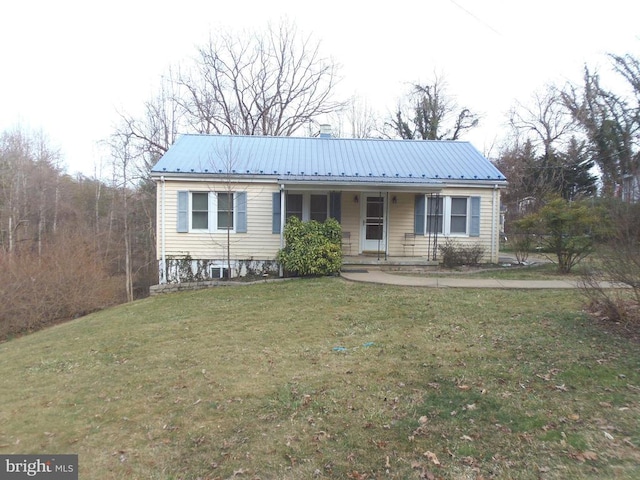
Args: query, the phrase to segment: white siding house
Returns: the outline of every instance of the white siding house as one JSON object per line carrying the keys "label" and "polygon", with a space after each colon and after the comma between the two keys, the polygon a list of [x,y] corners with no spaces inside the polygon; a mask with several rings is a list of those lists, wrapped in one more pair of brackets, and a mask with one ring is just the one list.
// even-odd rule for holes
{"label": "white siding house", "polygon": [[350,256],[373,254],[386,258],[409,257],[438,261],[438,245],[449,239],[462,244],[482,245],[486,262],[498,262],[500,215],[500,190],[507,185],[504,176],[468,142],[361,139],[338,139],[326,135],[310,138],[208,135],[184,135],[172,146],[152,169],[152,176],[157,183],[158,243],[157,247],[161,283],[221,277],[230,266],[232,276],[266,271],[277,272],[276,256],[283,243],[282,226],[290,216],[321,221],[332,216],[341,223],[345,238],[343,253]]}

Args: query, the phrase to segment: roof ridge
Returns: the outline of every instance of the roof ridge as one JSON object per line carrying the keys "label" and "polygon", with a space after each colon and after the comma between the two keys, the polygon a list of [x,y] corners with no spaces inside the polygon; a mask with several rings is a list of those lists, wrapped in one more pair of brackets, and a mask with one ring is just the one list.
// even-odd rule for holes
{"label": "roof ridge", "polygon": [[272,138],[285,139],[308,140],[323,140],[356,141],[372,141],[418,143],[441,143],[470,144],[469,140],[452,140],[448,139],[444,140],[420,139],[383,138],[367,138],[345,137],[326,137],[310,136],[278,135],[259,135],[237,134],[225,134],[203,133],[181,133],[177,135],[181,138],[187,136],[195,137],[230,138],[254,138],[259,139]]}

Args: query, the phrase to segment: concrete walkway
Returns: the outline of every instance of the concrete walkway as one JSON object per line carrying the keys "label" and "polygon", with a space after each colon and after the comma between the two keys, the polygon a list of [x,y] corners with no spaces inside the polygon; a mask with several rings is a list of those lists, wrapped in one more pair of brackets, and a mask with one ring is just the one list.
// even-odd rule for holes
{"label": "concrete walkway", "polygon": [[[482,288],[505,289],[574,289],[580,287],[579,282],[566,280],[505,280],[480,278],[476,279],[467,277],[463,278],[445,277],[440,275],[406,276],[399,274],[391,274],[375,268],[368,269],[346,269],[341,272],[341,277],[351,281],[392,285],[440,288]],[[617,286],[609,282],[601,282],[601,288],[614,288]]]}

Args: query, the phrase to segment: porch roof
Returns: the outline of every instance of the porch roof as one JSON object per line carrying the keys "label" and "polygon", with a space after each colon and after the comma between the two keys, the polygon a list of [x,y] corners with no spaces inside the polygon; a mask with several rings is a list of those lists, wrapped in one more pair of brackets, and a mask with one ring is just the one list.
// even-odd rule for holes
{"label": "porch roof", "polygon": [[168,175],[208,177],[225,176],[256,178],[272,178],[280,182],[336,184],[347,184],[422,185],[427,184],[436,186],[451,182],[469,184],[506,183],[506,179],[496,167],[468,142],[376,139],[352,139],[317,137],[283,137],[187,134],[181,136],[152,169],[152,176]]}

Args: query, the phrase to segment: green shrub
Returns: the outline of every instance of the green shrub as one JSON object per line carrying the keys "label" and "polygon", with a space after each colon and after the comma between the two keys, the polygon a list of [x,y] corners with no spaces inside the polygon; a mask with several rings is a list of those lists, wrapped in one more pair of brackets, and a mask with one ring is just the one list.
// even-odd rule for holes
{"label": "green shrub", "polygon": [[292,217],[287,220],[284,231],[285,247],[278,252],[277,260],[287,272],[300,276],[327,275],[336,273],[340,270],[342,263],[341,234],[341,225],[334,219],[327,219],[323,224],[316,221],[301,222],[297,217]]}
{"label": "green shrub", "polygon": [[460,245],[449,239],[447,239],[445,245],[438,247],[442,255],[442,262],[445,267],[450,268],[458,266],[466,265],[470,266],[479,264],[484,254],[484,247],[478,244],[472,245]]}
{"label": "green shrub", "polygon": [[608,220],[601,209],[593,208],[589,202],[570,202],[560,198],[552,198],[538,212],[522,219],[519,223],[526,222],[532,229],[536,228],[542,235],[541,251],[549,253],[556,257],[559,272],[564,274],[570,273],[573,267],[594,251],[594,239],[602,235],[610,229]]}

